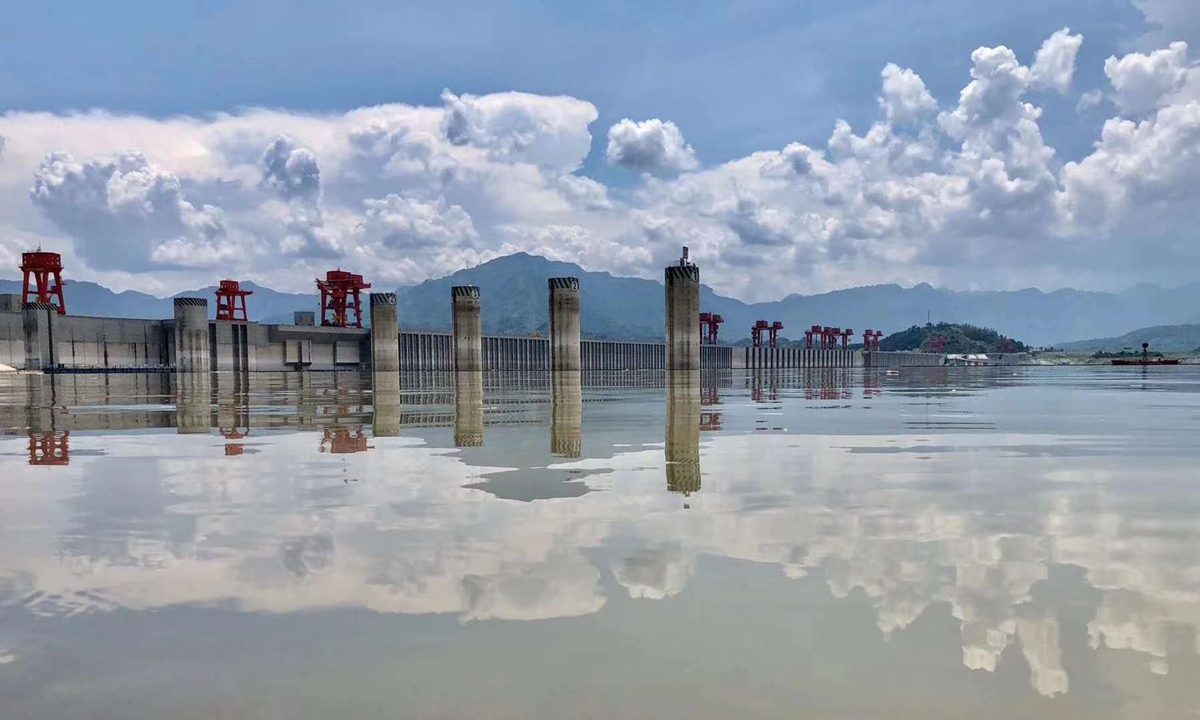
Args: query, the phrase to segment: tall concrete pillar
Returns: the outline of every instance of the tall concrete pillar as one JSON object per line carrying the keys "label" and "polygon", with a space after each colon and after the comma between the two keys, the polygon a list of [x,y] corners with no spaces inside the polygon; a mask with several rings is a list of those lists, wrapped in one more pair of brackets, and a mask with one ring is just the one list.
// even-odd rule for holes
{"label": "tall concrete pillar", "polygon": [[481,371],[455,372],[455,401],[454,442],[456,447],[479,447],[483,445],[484,418],[483,397],[483,379]]}
{"label": "tall concrete pillar", "polygon": [[395,293],[370,293],[371,328],[370,333],[371,355],[371,363],[373,374],[387,373],[397,376],[397,389],[398,387],[398,374],[400,369],[399,338],[396,297]]}
{"label": "tall concrete pillar", "polygon": [[665,452],[667,489],[671,492],[682,493],[685,497],[701,489],[700,455],[699,444],[701,406],[700,375],[699,370],[667,372],[667,411],[665,435]]}
{"label": "tall concrete pillar", "polygon": [[551,423],[550,434],[551,454],[567,458],[581,458],[582,418],[581,375],[580,371],[565,371],[551,374]]}
{"label": "tall concrete pillar", "polygon": [[25,357],[24,368],[28,370],[40,370],[52,367],[56,364],[56,342],[54,336],[54,323],[57,313],[53,304],[40,302],[22,304]]}
{"label": "tall concrete pillar", "polygon": [[665,268],[665,282],[667,361],[667,370],[691,371],[700,369],[700,334],[698,322],[700,303],[700,277],[699,268],[687,259],[687,248],[684,248],[683,255],[678,264]]}
{"label": "tall concrete pillar", "polygon": [[208,300],[203,298],[176,297],[174,301],[174,331],[175,368],[177,373],[208,373],[210,369],[210,351],[209,322],[207,312]]}
{"label": "tall concrete pillar", "polygon": [[551,370],[558,371],[578,372],[582,369],[580,341],[580,289],[578,277],[549,278],[549,329],[551,352]]}

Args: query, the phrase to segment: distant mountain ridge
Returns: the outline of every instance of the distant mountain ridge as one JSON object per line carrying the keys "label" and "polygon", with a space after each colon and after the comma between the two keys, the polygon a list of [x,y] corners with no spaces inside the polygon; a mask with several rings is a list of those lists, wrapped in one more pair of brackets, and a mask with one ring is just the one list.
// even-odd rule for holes
{"label": "distant mountain ridge", "polygon": [[[857,339],[867,327],[889,333],[932,322],[966,323],[991,328],[1035,346],[1121,335],[1135,328],[1200,321],[1200,281],[1175,288],[1141,285],[1116,293],[1072,290],[952,291],[921,284],[907,289],[896,284],[857,287],[814,295],[792,294],[780,300],[752,304],[716,294],[708,285],[701,288],[701,310],[720,314],[726,319],[719,336],[727,342],[747,337],[755,320],[783,321],[783,336],[797,338],[812,324],[853,327]],[[582,326],[584,337],[659,340],[663,336],[664,310],[662,282],[587,271],[574,264],[518,253],[399,290],[401,327],[448,331],[451,327],[449,288],[455,285],[479,285],[483,298],[482,319],[485,333],[518,335],[547,332],[546,279],[553,276],[581,277]],[[95,283],[68,280],[67,301],[71,313],[120,317],[170,317],[173,313],[171,299],[129,291],[117,294]],[[256,292],[249,300],[250,318],[262,322],[290,322],[294,310],[317,310],[316,294],[282,293],[251,283],[244,284]],[[0,292],[19,293],[19,281],[0,279]],[[213,287],[178,294],[213,298]]]}
{"label": "distant mountain ridge", "polygon": [[[68,311],[77,315],[108,317],[164,319],[173,317],[173,298],[178,297],[203,297],[210,300],[209,307],[210,317],[215,316],[215,285],[199,289],[186,291],[164,298],[135,291],[115,292],[94,282],[72,280],[68,278],[65,282],[65,297]],[[316,294],[300,294],[284,293],[249,282],[243,282],[241,286],[254,292],[247,302],[249,319],[267,323],[291,323],[294,310],[316,310],[318,303]],[[0,294],[19,294],[22,289],[20,281],[0,279]]]}
{"label": "distant mountain ridge", "polygon": [[1062,349],[1081,352],[1096,351],[1116,352],[1125,349],[1140,350],[1142,343],[1148,343],[1151,350],[1176,353],[1200,350],[1200,324],[1191,324],[1161,325],[1137,329],[1119,336],[1091,339],[1061,344]]}

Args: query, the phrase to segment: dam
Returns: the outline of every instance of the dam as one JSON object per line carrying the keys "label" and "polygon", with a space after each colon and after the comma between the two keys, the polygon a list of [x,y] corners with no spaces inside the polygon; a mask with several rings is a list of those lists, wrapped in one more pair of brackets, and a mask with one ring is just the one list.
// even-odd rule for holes
{"label": "dam", "polygon": [[236,281],[223,280],[216,292],[214,318],[208,298],[176,297],[170,319],[130,319],[67,314],[60,280],[50,293],[27,287],[25,295],[0,295],[0,363],[17,369],[55,373],[90,372],[257,372],[367,370],[379,361],[400,371],[543,371],[732,370],[925,366],[942,365],[942,355],[828,347],[793,348],[769,346],[738,347],[702,338],[701,325],[710,314],[699,312],[699,268],[687,260],[686,251],[679,264],[666,268],[664,292],[668,321],[663,343],[588,337],[580,322],[579,278],[550,278],[547,286],[551,336],[483,335],[480,330],[480,307],[487,301],[476,286],[456,286],[447,300],[453,307],[455,331],[447,332],[405,330],[403,308],[393,293],[371,294],[371,315],[387,307],[386,327],[363,327],[362,291],[371,288],[361,276],[333,270],[317,285],[321,290],[320,322],[316,311],[296,311],[291,324],[264,324],[246,319],[246,295]]}
{"label": "dam", "polygon": [[[19,295],[0,296],[0,363],[16,368],[49,372],[99,372],[174,371],[180,368],[174,337],[179,321],[172,319],[138,319],[59,315],[42,303],[20,303]],[[327,371],[371,368],[371,329],[316,326],[313,312],[297,312],[293,324],[262,324],[251,321],[208,320],[207,365],[213,371]],[[845,349],[746,347],[708,344],[699,346],[700,369],[776,369],[939,366],[944,362],[940,354]],[[666,370],[668,343],[610,339],[581,339],[578,346],[582,371]],[[485,371],[550,371],[551,349],[549,337],[484,335],[480,336],[479,368]],[[453,332],[413,331],[400,328],[397,339],[400,371],[454,371],[455,337]]]}

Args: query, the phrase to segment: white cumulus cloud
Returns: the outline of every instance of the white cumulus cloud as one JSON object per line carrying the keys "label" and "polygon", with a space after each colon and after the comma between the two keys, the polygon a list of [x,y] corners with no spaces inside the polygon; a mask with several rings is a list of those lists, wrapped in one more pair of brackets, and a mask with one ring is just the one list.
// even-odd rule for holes
{"label": "white cumulus cloud", "polygon": [[527,162],[544,167],[570,171],[579,167],[590,148],[592,139],[588,127],[599,116],[592,103],[565,96],[550,97],[514,92],[509,92],[478,96],[466,94],[456,95],[446,89],[442,95],[444,106],[442,129],[447,139],[455,146],[472,146],[487,150],[494,158],[513,161]]}
{"label": "white cumulus cloud", "polygon": [[1026,59],[1004,46],[977,48],[958,96],[935,98],[916,69],[888,63],[880,72],[874,122],[833,121],[825,138],[806,137],[704,167],[674,121],[624,119],[607,130],[607,162],[639,171],[626,186],[610,188],[580,168],[591,149],[595,106],[579,98],[512,93],[445,95],[432,107],[393,103],[324,114],[249,108],[205,117],[156,118],[91,111],[80,113],[11,112],[0,115],[6,150],[0,165],[0,259],[41,243],[63,252],[73,277],[99,280],[115,287],[173,290],[207,284],[220,272],[290,290],[310,290],[313,273],[335,265],[367,274],[381,284],[419,282],[517,249],[580,263],[590,269],[653,277],[688,244],[715,289],[751,300],[873,282],[930,283],[1001,287],[1074,284],[1105,287],[1143,280],[1183,282],[1200,259],[1200,248],[1191,242],[1199,188],[1200,76],[1182,43],[1112,58],[1104,66],[1112,90],[1084,92],[1079,105],[1087,124],[1116,107],[1090,151],[1063,158],[1044,137],[1037,90],[1069,90],[1081,38],[1063,28]]}
{"label": "white cumulus cloud", "polygon": [[298,148],[290,138],[280,137],[269,145],[261,160],[263,171],[262,185],[286,199],[297,198],[314,199],[320,191],[320,169],[315,155],[307,148]]}
{"label": "white cumulus cloud", "polygon": [[78,252],[97,268],[123,267],[137,270],[158,263],[175,266],[209,266],[234,256],[233,248],[227,243],[224,216],[220,209],[211,205],[195,205],[185,199],[179,178],[150,162],[138,152],[127,152],[116,156],[77,163],[70,154],[52,153],[46,157],[36,171],[29,197],[49,220],[76,239]]}
{"label": "white cumulus cloud", "polygon": [[606,155],[607,161],[611,164],[638,171],[670,173],[692,170],[699,166],[693,148],[687,144],[680,130],[673,122],[654,119],[638,122],[625,118],[609,128]]}
{"label": "white cumulus cloud", "polygon": [[883,85],[882,94],[878,100],[879,104],[889,121],[902,123],[914,121],[926,113],[936,109],[937,103],[927,89],[921,77],[909,68],[901,68],[893,63],[888,63],[882,71]]}
{"label": "white cumulus cloud", "polygon": [[1076,56],[1083,41],[1083,36],[1079,34],[1072,35],[1069,28],[1062,28],[1045,41],[1036,54],[1032,70],[1032,79],[1035,86],[1063,93],[1067,92],[1070,88],[1076,67]]}
{"label": "white cumulus cloud", "polygon": [[1114,56],[1108,58],[1104,65],[1104,71],[1114,90],[1114,100],[1123,111],[1137,116],[1154,110],[1172,93],[1182,87],[1187,75],[1187,43],[1174,41],[1168,48],[1156,50],[1148,54],[1130,53],[1119,59]]}

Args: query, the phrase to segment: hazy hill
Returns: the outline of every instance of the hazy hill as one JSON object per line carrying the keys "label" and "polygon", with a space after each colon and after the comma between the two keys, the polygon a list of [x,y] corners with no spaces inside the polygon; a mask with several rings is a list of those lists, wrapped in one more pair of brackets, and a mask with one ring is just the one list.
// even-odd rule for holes
{"label": "hazy hill", "polygon": [[[814,324],[854,328],[857,341],[866,327],[892,333],[929,320],[989,327],[1036,346],[1092,336],[1107,335],[1156,322],[1184,322],[1200,308],[1199,282],[1173,289],[1139,285],[1119,294],[1064,290],[1047,293],[1034,289],[1016,291],[956,292],[921,284],[908,289],[897,285],[864,286],[809,296],[794,294],[778,301],[750,304],[716,294],[709,286],[701,286],[701,308],[724,316],[721,337],[731,342],[748,336],[750,326],[758,319],[784,322],[783,336],[800,339],[804,330]],[[545,278],[562,274],[582,277],[583,332],[590,337],[662,338],[664,314],[661,282],[585,272],[577,266],[521,253],[504,257],[411,288],[402,299],[401,322],[407,326],[450,329],[449,288],[457,284],[479,284],[484,296],[484,332],[507,333],[544,332],[547,324]]]}
{"label": "hazy hill", "polygon": [[1178,325],[1163,325],[1141,328],[1125,334],[1113,337],[1097,338],[1075,342],[1060,344],[1063,349],[1077,351],[1119,351],[1125,348],[1140,350],[1142,343],[1149,343],[1151,349],[1166,352],[1190,352],[1200,348],[1200,324],[1182,324]]}
{"label": "hazy hill", "polygon": [[[1172,289],[1141,285],[1116,294],[1062,289],[1049,293],[1034,289],[1014,291],[955,292],[922,284],[908,289],[897,285],[863,286],[814,295],[792,294],[778,301],[750,304],[718,295],[705,285],[701,292],[702,309],[724,315],[721,339],[731,341],[747,337],[755,320],[783,321],[785,337],[802,338],[804,329],[815,324],[854,328],[856,340],[867,327],[890,333],[931,321],[985,326],[1035,346],[1114,336],[1151,325],[1196,322],[1200,315],[1200,281]],[[482,287],[484,328],[487,333],[521,334],[547,331],[546,278],[553,276],[579,276],[582,281],[583,332],[586,337],[614,337],[649,340],[662,338],[664,309],[661,282],[585,271],[575,265],[519,253],[400,290],[400,321],[404,328],[450,329],[450,286],[471,283]],[[114,293],[94,283],[68,281],[68,305],[73,313],[127,317],[171,317],[171,301],[133,292]],[[256,293],[249,301],[251,319],[268,322],[288,322],[294,310],[316,310],[316,294],[287,294],[248,284]],[[0,292],[19,292],[18,282],[0,280]],[[181,294],[212,297],[212,287]],[[701,268],[703,281],[713,277]]]}
{"label": "hazy hill", "polygon": [[483,329],[485,333],[519,335],[533,332],[546,333],[548,329],[547,279],[551,277],[574,276],[581,279],[581,323],[583,336],[591,338],[659,339],[663,336],[664,320],[663,286],[657,282],[642,279],[615,277],[608,273],[587,272],[575,265],[518,252],[445,277],[421,283],[403,293],[400,309],[400,322],[403,327],[447,330],[451,328],[450,288],[457,285],[478,285],[481,291]]}

